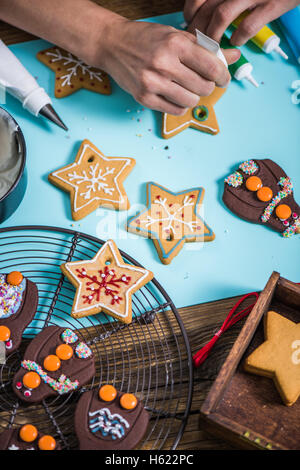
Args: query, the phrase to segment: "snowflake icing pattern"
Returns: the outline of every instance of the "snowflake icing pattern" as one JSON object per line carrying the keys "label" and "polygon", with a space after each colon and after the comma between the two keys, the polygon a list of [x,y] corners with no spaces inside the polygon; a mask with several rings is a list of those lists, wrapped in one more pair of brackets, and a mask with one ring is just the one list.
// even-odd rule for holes
{"label": "snowflake icing pattern", "polygon": [[81,59],[74,57],[71,53],[67,52],[65,56],[59,49],[55,49],[55,52],[47,52],[46,54],[52,57],[52,62],[63,61],[63,65],[71,65],[67,70],[67,74],[60,77],[62,81],[61,86],[63,87],[67,85],[69,86],[72,85],[72,80],[73,76],[77,76],[78,71],[81,71],[83,75],[88,74],[91,80],[95,79],[101,82],[103,81],[102,76],[102,72],[93,70],[92,67],[84,63]]}
{"label": "snowflake icing pattern", "polygon": [[115,303],[119,304],[122,299],[119,294],[120,294],[120,290],[121,284],[127,285],[131,282],[131,277],[123,274],[121,277],[117,277],[115,272],[113,269],[109,269],[106,265],[103,272],[103,270],[98,270],[99,278],[95,275],[88,275],[84,268],[75,270],[77,271],[78,278],[87,280],[85,284],[86,290],[90,293],[87,295],[83,295],[84,303],[90,304],[93,302],[100,302],[100,297],[102,291],[106,296],[111,297],[111,305],[114,305]]}
{"label": "snowflake icing pattern", "polygon": [[104,173],[102,168],[98,169],[99,165],[98,163],[90,166],[90,170],[88,173],[84,170],[82,170],[82,174],[78,174],[75,170],[73,173],[68,173],[68,177],[70,182],[75,182],[76,185],[79,185],[83,183],[91,183],[86,186],[86,191],[79,194],[85,199],[90,199],[92,193],[103,190],[106,195],[111,195],[115,189],[112,187],[108,187],[108,185],[105,181],[107,176],[114,173],[115,168],[106,167],[105,171]]}
{"label": "snowflake icing pattern", "polygon": [[[183,204],[176,209],[173,213],[171,213],[167,204],[167,198],[162,199],[159,195],[154,201],[154,204],[157,204],[163,208],[163,214],[156,211],[152,211],[151,210],[151,215],[147,215],[146,220],[140,222],[145,224],[146,229],[157,222],[162,226],[165,221],[167,225],[162,228],[167,234],[171,234],[175,235],[174,223],[179,226],[184,230],[186,228],[193,233],[195,228],[196,229],[200,230],[199,222],[194,220],[188,221],[184,220],[184,214],[183,212],[186,207],[194,206],[195,202],[194,200],[195,196],[193,195],[189,196],[187,195],[184,199]],[[153,215],[159,215],[163,215],[161,217],[153,217]]]}

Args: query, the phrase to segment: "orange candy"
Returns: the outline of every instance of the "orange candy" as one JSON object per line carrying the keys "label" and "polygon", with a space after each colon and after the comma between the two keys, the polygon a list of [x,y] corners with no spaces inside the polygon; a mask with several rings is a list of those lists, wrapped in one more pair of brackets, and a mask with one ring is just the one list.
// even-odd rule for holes
{"label": "orange candy", "polygon": [[30,424],[29,424],[22,426],[22,428],[20,430],[19,435],[22,441],[27,442],[32,442],[37,438],[38,434],[37,428],[34,426]]}
{"label": "orange candy", "polygon": [[38,387],[40,385],[41,381],[40,377],[36,372],[30,371],[25,374],[23,378],[23,382],[24,386],[30,389],[34,389]]}
{"label": "orange candy", "polygon": [[13,271],[8,274],[6,278],[7,283],[12,285],[15,286],[19,285],[22,281],[23,279],[23,275],[18,271]]}
{"label": "orange candy", "polygon": [[52,436],[48,435],[45,435],[41,437],[38,442],[38,446],[40,450],[55,450],[56,446],[56,441]]}
{"label": "orange candy", "polygon": [[265,202],[267,202],[271,200],[273,196],[273,192],[270,187],[265,186],[261,188],[257,191],[257,197],[260,201]]}
{"label": "orange candy", "polygon": [[73,355],[73,350],[71,346],[67,344],[60,344],[56,349],[56,354],[60,360],[69,360]]}
{"label": "orange candy", "polygon": [[127,410],[133,410],[137,405],[137,399],[134,394],[127,393],[123,395],[122,396],[120,399],[120,404],[122,407],[123,408]]}
{"label": "orange candy", "polygon": [[59,369],[61,365],[60,358],[55,355],[48,355],[44,360],[44,368],[49,371],[53,372]]}
{"label": "orange candy", "polygon": [[111,385],[107,384],[107,385],[102,386],[99,391],[99,398],[104,401],[109,402],[115,399],[117,395],[117,390]]}
{"label": "orange candy", "polygon": [[262,182],[260,178],[256,176],[250,176],[246,181],[246,188],[251,191],[256,191],[262,187]]}
{"label": "orange candy", "polygon": [[288,219],[291,215],[292,213],[291,209],[288,205],[284,204],[279,204],[281,205],[277,206],[275,211],[276,215],[279,219],[284,220]]}
{"label": "orange candy", "polygon": [[1,326],[0,327],[0,341],[7,342],[10,338],[11,333],[9,328],[3,325]]}

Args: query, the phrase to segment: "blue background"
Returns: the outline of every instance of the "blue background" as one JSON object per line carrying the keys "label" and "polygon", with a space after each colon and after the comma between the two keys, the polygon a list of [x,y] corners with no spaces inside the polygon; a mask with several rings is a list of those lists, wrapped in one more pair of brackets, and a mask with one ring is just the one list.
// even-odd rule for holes
{"label": "blue background", "polygon": [[[50,46],[44,41],[38,40],[11,46],[12,50],[52,98],[54,107],[70,129],[67,133],[42,119],[38,119],[23,110],[19,102],[8,96],[3,106],[15,117],[24,133],[28,152],[27,170],[29,178],[27,191],[20,207],[1,227],[32,224],[61,226],[85,232],[103,239],[114,238],[119,247],[152,271],[178,307],[224,298],[263,288],[272,271],[277,270],[291,281],[300,281],[299,235],[287,240],[267,228],[242,221],[228,210],[222,202],[223,179],[242,162],[250,158],[273,158],[293,180],[296,200],[300,204],[300,106],[292,103],[292,81],[300,79],[300,71],[285,40],[280,43],[291,58],[286,62],[277,54],[265,54],[250,44],[242,48],[243,53],[254,66],[253,74],[261,86],[257,89],[248,83],[232,82],[227,91],[215,107],[221,132],[215,137],[189,128],[171,139],[165,140],[160,137],[161,114],[142,107],[129,95],[113,83],[111,96],[100,95],[84,90],[60,100],[54,98],[54,73],[36,59],[36,53]],[[161,264],[152,241],[125,232],[125,222],[146,204],[146,185],[147,181],[153,181],[175,192],[198,186],[206,188],[202,216],[216,234],[216,239],[203,245],[198,243],[187,244],[169,266]],[[136,158],[136,165],[124,184],[131,204],[129,212],[116,212],[100,209],[78,222],[72,221],[69,195],[49,184],[47,177],[50,172],[73,162],[81,141],[87,137],[107,156],[127,156]],[[150,20],[179,27],[183,20],[182,13],[154,18]],[[277,32],[276,25],[271,28]]]}

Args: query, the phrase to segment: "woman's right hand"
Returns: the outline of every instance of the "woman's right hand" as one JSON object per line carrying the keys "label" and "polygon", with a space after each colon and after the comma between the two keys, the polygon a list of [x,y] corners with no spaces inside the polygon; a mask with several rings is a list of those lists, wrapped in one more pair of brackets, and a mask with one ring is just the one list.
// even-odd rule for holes
{"label": "woman's right hand", "polygon": [[[181,31],[169,26],[147,22],[134,22],[119,17],[101,30],[98,40],[94,42],[94,47],[89,57],[82,57],[90,64],[104,70],[124,89],[131,94],[142,106],[176,115],[183,114],[187,108],[196,106],[199,100],[199,96],[206,96],[212,93],[215,86],[226,87],[230,80],[230,74],[222,62],[214,55],[197,44],[195,36],[189,32]],[[224,51],[228,64],[238,60],[240,52],[233,49]]]}

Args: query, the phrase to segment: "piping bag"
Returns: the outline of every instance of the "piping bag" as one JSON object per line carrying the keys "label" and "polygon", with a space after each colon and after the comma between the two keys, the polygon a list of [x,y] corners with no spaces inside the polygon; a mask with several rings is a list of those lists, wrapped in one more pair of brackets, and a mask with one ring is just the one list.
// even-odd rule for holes
{"label": "piping bag", "polygon": [[224,64],[228,69],[228,65],[225,57],[221,50],[219,43],[214,40],[198,30],[199,29],[195,29],[196,32],[197,42],[202,47],[216,55]]}
{"label": "piping bag", "polygon": [[37,116],[41,115],[53,122],[65,130],[69,130],[68,129],[59,117],[52,106],[51,98],[46,93],[44,89],[39,86],[37,82],[5,44],[0,39],[0,86],[6,91],[20,101],[24,108],[34,115]]}

